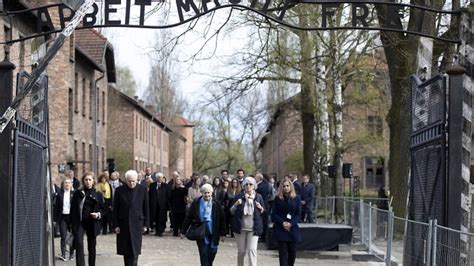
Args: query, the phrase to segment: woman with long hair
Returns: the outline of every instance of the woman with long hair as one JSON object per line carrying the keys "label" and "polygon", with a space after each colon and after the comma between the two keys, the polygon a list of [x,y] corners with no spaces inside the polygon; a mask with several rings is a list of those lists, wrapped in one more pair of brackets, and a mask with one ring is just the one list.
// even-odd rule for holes
{"label": "woman with long hair", "polygon": [[87,236],[88,256],[88,265],[92,266],[95,265],[96,255],[96,236],[100,233],[102,225],[101,220],[105,212],[104,205],[104,201],[101,193],[97,192],[94,187],[96,182],[92,172],[86,172],[83,176],[81,181],[83,186],[82,188],[74,192],[71,202],[71,213],[72,229],[74,236],[74,244],[76,251],[76,266],[85,266],[84,251],[84,243],[83,245],[84,232]]}
{"label": "woman with long hair", "polygon": [[245,256],[248,255],[249,266],[257,266],[257,248],[259,236],[263,233],[263,221],[262,214],[264,211],[264,202],[262,196],[255,191],[256,187],[256,180],[251,177],[246,177],[242,183],[244,190],[234,198],[230,211],[233,216],[232,219],[232,230],[236,236],[238,252],[237,261],[238,266],[243,266],[244,262]]}
{"label": "woman with long hair", "polygon": [[241,192],[241,185],[238,179],[234,177],[231,181],[227,190],[227,195],[228,203],[226,207],[225,205],[225,213],[227,230],[228,234],[230,230],[230,233],[231,237],[234,237],[234,233],[231,229],[232,216],[230,212],[231,203],[234,202],[234,198]]}
{"label": "woman with long hair", "polygon": [[[100,174],[98,178],[98,183],[96,186],[97,191],[101,193],[104,199],[105,212],[104,215],[101,220],[102,220],[102,234],[106,235],[109,231],[108,229],[108,225],[110,221],[110,217],[112,210],[112,189],[108,179],[108,175],[104,172],[104,173]],[[110,231],[112,231],[112,228],[110,228]]]}
{"label": "woman with long hair", "polygon": [[188,199],[187,197],[188,207],[189,207],[194,200],[195,199],[200,197],[201,195],[201,179],[199,178],[195,178],[197,179],[192,180],[192,184],[191,187],[188,188],[188,195],[187,193]]}
{"label": "woman with long hair", "polygon": [[174,180],[170,194],[170,200],[171,216],[173,227],[173,236],[179,236],[179,229],[181,228],[186,212],[186,204],[187,192],[183,183],[180,176],[176,176]]}
{"label": "woman with long hair", "polygon": [[225,196],[226,196],[223,190],[223,186],[220,177],[215,177],[212,182],[213,190],[213,198],[221,203],[221,205],[223,205],[225,200]]}
{"label": "woman with long hair", "polygon": [[277,194],[274,200],[272,212],[273,230],[272,236],[274,240],[276,240],[278,244],[279,258],[280,266],[290,266],[294,265],[296,257],[296,243],[301,241],[300,231],[297,223],[300,221],[301,211],[301,201],[300,196],[296,194],[293,184],[290,180],[284,179],[280,184]]}

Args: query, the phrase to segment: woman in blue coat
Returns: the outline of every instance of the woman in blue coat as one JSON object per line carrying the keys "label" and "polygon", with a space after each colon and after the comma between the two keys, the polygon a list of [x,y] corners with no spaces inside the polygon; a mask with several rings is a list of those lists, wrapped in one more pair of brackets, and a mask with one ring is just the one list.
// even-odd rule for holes
{"label": "woman in blue coat", "polygon": [[298,225],[301,213],[301,198],[296,194],[295,189],[291,181],[285,179],[280,184],[277,195],[274,200],[272,212],[273,230],[272,237],[278,242],[279,258],[280,266],[290,266],[294,265],[296,257],[296,243],[301,241],[300,231]]}

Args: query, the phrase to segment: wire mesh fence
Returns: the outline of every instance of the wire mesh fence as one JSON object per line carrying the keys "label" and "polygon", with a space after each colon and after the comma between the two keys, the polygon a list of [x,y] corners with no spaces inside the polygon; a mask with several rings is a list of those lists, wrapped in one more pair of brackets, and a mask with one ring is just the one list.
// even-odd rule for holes
{"label": "wire mesh fence", "polygon": [[473,238],[474,234],[469,232],[460,231],[434,224],[434,231],[433,231],[436,236],[434,239],[433,246],[434,253],[433,254],[436,265],[458,265],[462,266],[466,265],[470,265],[471,257],[471,242]]}
{"label": "wire mesh fence", "polygon": [[431,220],[427,223],[396,217],[391,209],[387,210],[378,208],[380,201],[388,199],[367,198],[318,197],[315,212],[318,223],[337,223],[350,225],[353,229],[352,244],[360,244],[366,247],[368,253],[373,255],[388,265],[441,265],[455,266],[462,265],[474,265],[474,260],[471,264],[471,243],[474,239],[474,233],[449,228],[438,225],[436,220]]}

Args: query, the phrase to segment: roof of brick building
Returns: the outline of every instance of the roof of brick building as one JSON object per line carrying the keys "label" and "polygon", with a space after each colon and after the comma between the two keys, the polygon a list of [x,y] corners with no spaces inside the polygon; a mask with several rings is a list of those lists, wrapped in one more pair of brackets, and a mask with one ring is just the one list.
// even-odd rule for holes
{"label": "roof of brick building", "polygon": [[99,65],[103,65],[104,57],[105,52],[107,47],[107,39],[100,33],[93,29],[83,29],[75,31],[75,40],[76,46],[80,48],[88,57],[93,60]]}
{"label": "roof of brick building", "polygon": [[177,124],[178,126],[193,127],[195,126],[192,122],[181,116],[176,116],[175,121],[179,124]]}

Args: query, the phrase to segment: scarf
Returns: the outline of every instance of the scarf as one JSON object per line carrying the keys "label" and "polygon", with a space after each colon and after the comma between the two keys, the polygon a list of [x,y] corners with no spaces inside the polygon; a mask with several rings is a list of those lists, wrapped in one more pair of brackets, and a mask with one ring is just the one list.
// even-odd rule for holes
{"label": "scarf", "polygon": [[245,193],[246,203],[245,201],[244,210],[243,208],[244,215],[253,215],[254,211],[254,206],[255,192],[253,191],[249,194]]}

